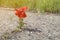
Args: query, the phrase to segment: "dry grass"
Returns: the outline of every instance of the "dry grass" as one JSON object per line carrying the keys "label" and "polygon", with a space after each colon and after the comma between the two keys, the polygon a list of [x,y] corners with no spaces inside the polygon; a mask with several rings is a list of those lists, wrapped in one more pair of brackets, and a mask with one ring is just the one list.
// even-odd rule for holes
{"label": "dry grass", "polygon": [[38,10],[42,12],[51,12],[55,13],[60,12],[60,0],[17,0],[19,1],[15,0],[10,1],[12,0],[0,0],[0,6],[9,7],[15,7],[13,8],[25,6],[30,6],[28,7],[32,10]]}

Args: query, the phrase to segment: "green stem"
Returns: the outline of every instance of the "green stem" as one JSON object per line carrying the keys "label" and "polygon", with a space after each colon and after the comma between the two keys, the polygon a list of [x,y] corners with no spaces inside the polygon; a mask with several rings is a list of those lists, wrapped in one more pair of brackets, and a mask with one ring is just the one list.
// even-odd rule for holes
{"label": "green stem", "polygon": [[22,28],[24,26],[23,19],[21,18],[18,20],[20,21],[19,24],[19,28]]}

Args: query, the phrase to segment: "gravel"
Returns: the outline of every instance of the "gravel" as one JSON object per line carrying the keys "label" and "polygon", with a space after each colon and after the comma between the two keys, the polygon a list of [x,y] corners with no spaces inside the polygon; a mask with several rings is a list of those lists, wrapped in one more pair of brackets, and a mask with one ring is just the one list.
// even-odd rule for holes
{"label": "gravel", "polygon": [[[48,14],[50,15],[45,14],[41,15],[43,14],[36,15],[35,13],[27,12],[26,11],[27,16],[24,20],[24,21],[26,24],[23,30],[15,33],[10,33],[14,30],[15,30],[18,25],[18,17],[16,17],[13,10],[10,10],[6,8],[4,9],[5,8],[0,8],[0,40],[4,40],[3,36],[4,33],[6,36],[6,39],[5,40],[60,40],[60,14]],[[6,33],[7,34],[5,34],[5,33]]]}

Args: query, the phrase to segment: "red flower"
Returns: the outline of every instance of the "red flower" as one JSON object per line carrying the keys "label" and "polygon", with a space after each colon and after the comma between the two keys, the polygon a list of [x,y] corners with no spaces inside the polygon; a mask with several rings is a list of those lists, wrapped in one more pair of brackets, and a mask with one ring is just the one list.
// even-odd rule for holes
{"label": "red flower", "polygon": [[16,13],[14,14],[20,18],[25,18],[26,17],[26,13],[25,12],[27,9],[27,7],[23,7],[19,9],[15,9]]}

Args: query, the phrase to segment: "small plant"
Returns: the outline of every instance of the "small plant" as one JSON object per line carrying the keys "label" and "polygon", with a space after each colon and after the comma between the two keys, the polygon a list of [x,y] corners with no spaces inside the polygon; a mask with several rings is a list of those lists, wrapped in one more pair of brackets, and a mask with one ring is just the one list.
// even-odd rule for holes
{"label": "small plant", "polygon": [[28,16],[26,15],[25,11],[26,11],[28,7],[24,6],[26,7],[22,7],[18,9],[15,9],[16,13],[15,11],[15,15],[19,18],[19,27],[17,27],[21,29],[24,25],[23,19]]}

